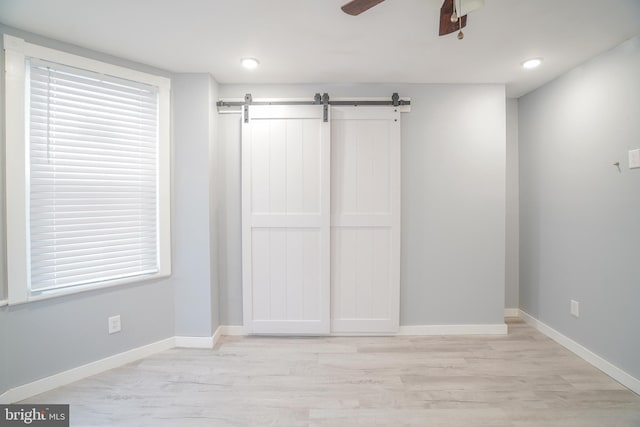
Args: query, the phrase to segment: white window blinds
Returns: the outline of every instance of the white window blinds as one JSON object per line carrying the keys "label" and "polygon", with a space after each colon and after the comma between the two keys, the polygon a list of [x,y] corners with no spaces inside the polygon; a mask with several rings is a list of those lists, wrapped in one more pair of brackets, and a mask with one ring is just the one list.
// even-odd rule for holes
{"label": "white window blinds", "polygon": [[42,291],[152,274],[159,271],[158,249],[158,91],[156,87],[35,59],[27,59],[29,156],[30,160],[29,208],[30,280],[31,291]]}

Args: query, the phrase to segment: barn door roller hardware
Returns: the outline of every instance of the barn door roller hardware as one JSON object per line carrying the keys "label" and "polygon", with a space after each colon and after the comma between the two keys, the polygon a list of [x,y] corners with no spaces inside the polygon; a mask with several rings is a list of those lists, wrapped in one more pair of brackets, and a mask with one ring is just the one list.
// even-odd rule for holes
{"label": "barn door roller hardware", "polygon": [[242,107],[244,114],[244,120],[247,124],[249,120],[249,105],[323,105],[323,120],[328,122],[328,105],[355,106],[408,106],[412,103],[408,100],[402,100],[397,93],[393,93],[391,99],[383,100],[331,100],[328,93],[321,94],[315,93],[313,100],[307,101],[303,100],[291,101],[253,101],[252,95],[249,93],[244,96],[244,102],[240,101],[227,101],[221,100],[216,103],[218,109],[233,107]]}
{"label": "barn door roller hardware", "polygon": [[324,93],[322,97],[323,107],[323,120],[324,122],[328,122],[328,111],[329,101],[329,97],[328,93]]}
{"label": "barn door roller hardware", "polygon": [[245,95],[244,110],[244,122],[247,123],[249,122],[249,106],[252,102],[252,95],[249,93]]}

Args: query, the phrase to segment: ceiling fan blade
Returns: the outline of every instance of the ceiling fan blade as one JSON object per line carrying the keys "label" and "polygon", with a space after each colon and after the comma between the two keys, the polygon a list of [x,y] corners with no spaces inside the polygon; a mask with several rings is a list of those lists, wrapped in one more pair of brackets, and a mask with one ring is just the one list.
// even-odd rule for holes
{"label": "ceiling fan blade", "polygon": [[347,14],[355,16],[360,14],[380,3],[385,0],[353,0],[348,3],[342,6],[341,9]]}
{"label": "ceiling fan blade", "polygon": [[454,9],[454,0],[445,0],[441,8],[440,13],[440,18],[439,35],[441,36],[452,33],[461,29],[465,27],[467,22],[467,15],[462,16],[459,21],[451,22],[451,17],[453,13]]}

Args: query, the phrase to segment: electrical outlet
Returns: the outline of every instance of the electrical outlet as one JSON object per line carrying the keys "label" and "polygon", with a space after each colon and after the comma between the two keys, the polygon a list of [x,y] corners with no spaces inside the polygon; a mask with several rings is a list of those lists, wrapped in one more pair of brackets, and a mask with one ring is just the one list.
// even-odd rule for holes
{"label": "electrical outlet", "polygon": [[116,315],[108,318],[108,333],[111,334],[117,333],[121,331],[121,320],[120,315]]}
{"label": "electrical outlet", "polygon": [[629,168],[632,169],[636,168],[640,168],[640,149],[636,149],[634,150],[630,150],[628,153]]}
{"label": "electrical outlet", "polygon": [[572,315],[577,318],[579,317],[579,302],[575,301],[576,300],[571,300],[571,308],[570,310]]}

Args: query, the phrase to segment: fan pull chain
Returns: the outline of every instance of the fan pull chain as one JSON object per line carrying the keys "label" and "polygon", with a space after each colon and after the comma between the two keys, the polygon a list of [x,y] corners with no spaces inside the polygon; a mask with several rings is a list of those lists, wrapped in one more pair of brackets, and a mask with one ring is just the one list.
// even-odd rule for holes
{"label": "fan pull chain", "polygon": [[457,36],[458,40],[462,40],[464,38],[464,34],[462,31],[462,17],[460,13],[461,7],[461,1],[463,0],[458,0],[458,20],[459,32]]}
{"label": "fan pull chain", "polygon": [[459,20],[458,19],[457,6],[457,5],[455,0],[453,2],[453,11],[451,16],[450,19],[451,22],[454,23]]}

